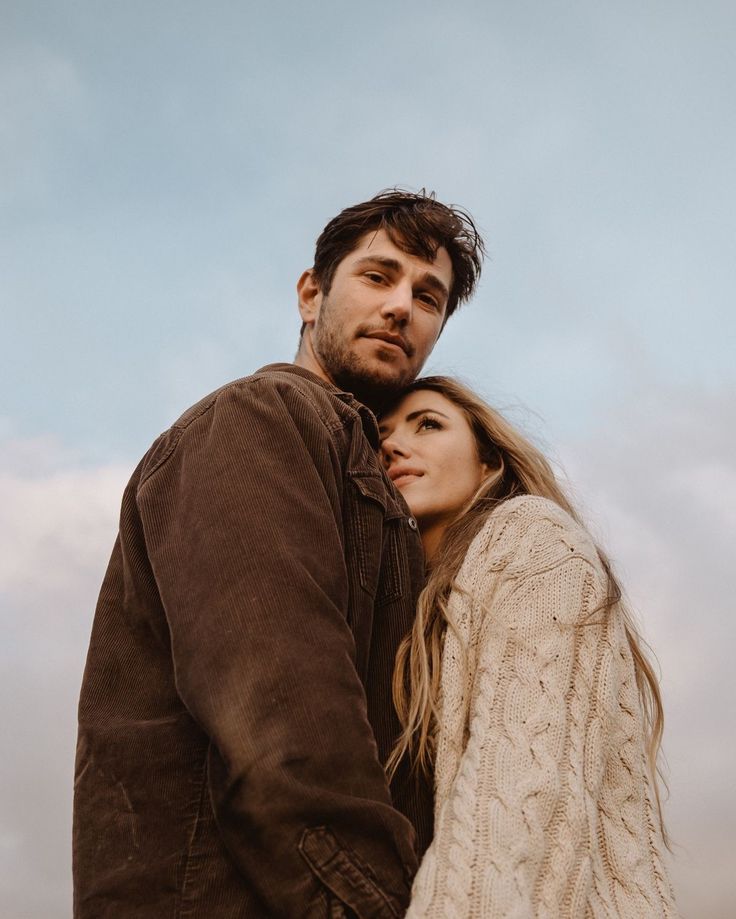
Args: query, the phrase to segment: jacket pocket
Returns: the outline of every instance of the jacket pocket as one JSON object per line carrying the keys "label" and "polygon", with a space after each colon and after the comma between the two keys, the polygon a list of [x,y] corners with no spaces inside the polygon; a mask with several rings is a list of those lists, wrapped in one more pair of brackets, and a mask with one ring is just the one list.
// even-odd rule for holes
{"label": "jacket pocket", "polygon": [[389,521],[384,534],[381,567],[381,575],[375,601],[377,607],[391,603],[401,598],[408,589],[406,538],[403,518],[398,518]]}
{"label": "jacket pocket", "polygon": [[384,483],[378,474],[350,475],[350,486],[345,505],[346,557],[349,568],[362,589],[373,599],[376,595],[380,575],[384,528],[384,522],[386,518],[386,496]]}
{"label": "jacket pocket", "polygon": [[[307,828],[303,833],[299,846],[299,851],[314,874],[343,907],[345,916],[350,916],[352,911],[362,919],[394,919],[402,915],[400,905],[388,894],[380,888],[373,874],[354,851],[340,843],[328,827]],[[340,912],[335,912],[336,904],[330,904],[331,907],[325,916],[339,916]],[[331,900],[328,893],[327,904]]]}
{"label": "jacket pocket", "polygon": [[408,518],[401,506],[387,489],[385,481],[379,474],[364,474],[351,474],[350,479],[352,486],[348,507],[347,529],[351,544],[348,548],[348,559],[352,553],[355,559],[354,565],[361,588],[369,594],[376,606],[387,604],[399,598],[407,587],[405,573],[408,566],[404,527]]}
{"label": "jacket pocket", "polygon": [[304,919],[354,919],[355,915],[352,911],[347,909],[328,889],[320,885],[316,895],[309,903],[304,914]]}

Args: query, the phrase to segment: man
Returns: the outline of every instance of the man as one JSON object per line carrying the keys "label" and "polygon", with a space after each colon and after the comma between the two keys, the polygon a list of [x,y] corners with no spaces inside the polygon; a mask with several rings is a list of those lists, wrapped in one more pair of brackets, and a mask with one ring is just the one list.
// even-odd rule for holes
{"label": "man", "polygon": [[482,243],[470,219],[426,196],[393,191],[347,209],[330,222],[317,241],[314,265],[297,282],[303,333],[295,364],[273,365],[222,388],[189,410],[155,442],[134,473],[123,498],[119,533],[97,607],[80,702],[74,814],[75,917],[96,917],[391,917],[403,915],[418,857],[431,839],[431,789],[403,772],[389,789],[382,766],[399,731],[389,692],[395,651],[411,625],[423,567],[415,522],[379,467],[375,418],[368,409],[417,375],[448,317],[472,292],[480,270]]}

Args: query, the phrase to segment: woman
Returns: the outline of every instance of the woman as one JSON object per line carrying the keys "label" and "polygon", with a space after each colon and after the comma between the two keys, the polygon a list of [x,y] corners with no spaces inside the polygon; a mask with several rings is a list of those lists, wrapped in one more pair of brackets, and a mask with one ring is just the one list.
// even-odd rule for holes
{"label": "woman", "polygon": [[656,759],[663,725],[659,688],[606,560],[577,519],[544,457],[503,419],[457,381],[432,376],[412,384],[381,420],[382,455],[389,475],[404,496],[420,528],[430,570],[413,633],[402,645],[396,663],[394,695],[403,730],[388,766],[391,770],[407,755],[417,768],[435,768],[435,836],[417,875],[408,917],[652,917],[677,915],[662,856],[665,843],[657,787]]}

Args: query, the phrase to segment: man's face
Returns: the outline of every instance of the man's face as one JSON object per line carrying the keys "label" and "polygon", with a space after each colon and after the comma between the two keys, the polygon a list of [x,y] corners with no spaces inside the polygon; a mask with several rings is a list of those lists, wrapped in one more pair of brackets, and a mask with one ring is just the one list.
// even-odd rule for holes
{"label": "man's face", "polygon": [[300,363],[371,405],[415,378],[423,366],[441,331],[452,281],[452,265],[447,251],[441,247],[431,262],[403,251],[393,243],[384,229],[367,233],[338,265],[328,295],[323,294],[307,271],[299,282],[301,316],[307,324]]}

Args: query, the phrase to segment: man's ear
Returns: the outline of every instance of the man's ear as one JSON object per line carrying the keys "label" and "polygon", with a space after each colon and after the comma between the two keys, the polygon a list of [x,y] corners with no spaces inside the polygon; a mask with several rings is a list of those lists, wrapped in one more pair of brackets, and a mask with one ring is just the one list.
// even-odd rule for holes
{"label": "man's ear", "polygon": [[296,286],[298,297],[299,311],[303,322],[309,326],[313,325],[319,314],[322,302],[322,295],[321,288],[316,279],[313,269],[307,269],[301,275]]}

